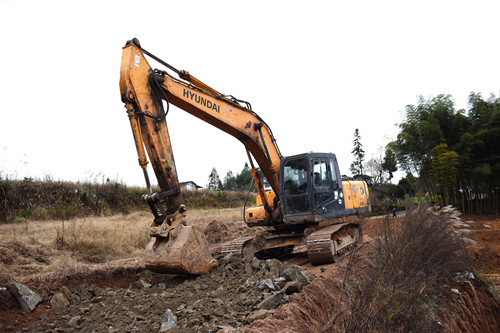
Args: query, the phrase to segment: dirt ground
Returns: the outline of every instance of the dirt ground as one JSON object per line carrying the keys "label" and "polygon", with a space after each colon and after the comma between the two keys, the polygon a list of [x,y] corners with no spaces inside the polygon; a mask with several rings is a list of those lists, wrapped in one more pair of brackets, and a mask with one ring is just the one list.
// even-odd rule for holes
{"label": "dirt ground", "polygon": [[[198,277],[188,277],[157,274],[147,271],[141,261],[134,258],[73,272],[49,281],[29,274],[22,282],[42,296],[43,302],[30,314],[24,313],[0,280],[0,332],[7,332],[150,332],[160,330],[160,326],[173,322],[164,320],[169,309],[176,318],[176,325],[167,332],[322,332],[335,331],[331,320],[341,311],[338,300],[342,297],[342,282],[346,279],[362,279],[365,266],[369,265],[368,257],[373,250],[374,238],[381,218],[363,220],[364,243],[353,255],[333,264],[312,266],[302,254],[280,260],[263,260],[246,263],[240,259],[217,256],[222,241],[247,232],[243,222],[219,223],[214,221],[206,226],[212,250],[220,265],[209,274]],[[448,307],[441,311],[442,331],[485,332],[500,331],[500,307],[492,299],[486,287],[480,287],[473,281],[462,279],[454,286],[448,286],[441,299]],[[470,247],[472,255],[479,263],[479,272],[490,280],[498,290],[500,286],[500,217],[462,217],[469,227],[461,231],[472,239]],[[0,257],[16,260],[45,260],[43,250],[39,253],[27,252],[21,245],[0,244]],[[290,272],[297,272],[308,280],[298,287],[294,282],[302,278],[290,278]],[[261,283],[267,279],[274,281],[283,280],[283,284],[290,282],[289,287]],[[350,259],[357,263],[355,267],[349,267]],[[279,293],[273,287],[287,292]],[[458,289],[460,294],[451,290]]]}

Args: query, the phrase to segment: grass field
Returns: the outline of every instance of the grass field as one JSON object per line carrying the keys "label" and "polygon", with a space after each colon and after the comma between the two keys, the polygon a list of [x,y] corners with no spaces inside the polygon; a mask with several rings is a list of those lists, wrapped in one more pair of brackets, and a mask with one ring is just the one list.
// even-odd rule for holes
{"label": "grass field", "polygon": [[[0,287],[15,281],[20,281],[34,275],[43,276],[53,279],[70,273],[88,269],[92,265],[107,265],[120,260],[141,260],[145,246],[149,240],[147,230],[153,219],[152,214],[146,211],[133,213],[126,215],[116,215],[108,217],[98,217],[76,218],[64,221],[33,221],[27,220],[21,223],[0,225]],[[225,208],[227,209],[193,210],[188,210],[188,223],[199,226],[203,231],[212,221],[223,222],[242,221],[242,208]]]}

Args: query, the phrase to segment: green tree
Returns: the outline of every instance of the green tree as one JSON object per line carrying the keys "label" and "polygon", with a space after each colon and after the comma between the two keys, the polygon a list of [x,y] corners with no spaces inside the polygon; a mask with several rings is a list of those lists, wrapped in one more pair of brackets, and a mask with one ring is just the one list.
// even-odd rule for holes
{"label": "green tree", "polygon": [[233,191],[237,189],[237,186],[236,179],[233,175],[232,171],[228,171],[225,178],[224,177],[223,185],[223,189],[226,190],[231,190]]}
{"label": "green tree", "polygon": [[393,177],[393,173],[397,171],[397,162],[396,155],[392,146],[392,144],[388,144],[386,147],[385,151],[385,155],[381,166],[383,171],[387,173],[388,173],[388,181],[390,182]]}
{"label": "green tree", "polygon": [[432,159],[431,164],[430,175],[433,179],[435,186],[439,188],[440,192],[444,197],[445,204],[448,204],[450,194],[449,191],[455,189],[458,172],[458,154],[454,151],[448,150],[448,145],[442,143],[433,148],[431,152]]}
{"label": "green tree", "polygon": [[395,141],[390,144],[400,166],[405,170],[417,176],[417,183],[421,192],[428,192],[436,196],[441,195],[448,202],[462,208],[463,213],[499,213],[500,197],[497,189],[500,185],[500,151],[497,146],[500,141],[500,99],[492,95],[486,100],[478,93],[472,92],[469,96],[468,110],[456,110],[451,95],[439,95],[428,100],[419,97],[418,104],[405,106],[405,120],[399,125],[400,131]]}
{"label": "green tree", "polygon": [[240,174],[239,173],[236,177],[236,182],[239,189],[242,190],[247,189],[251,182],[253,177],[251,173],[251,171],[247,163],[245,163],[244,167]]}
{"label": "green tree", "polygon": [[354,133],[353,140],[353,150],[350,152],[354,155],[354,160],[350,167],[350,171],[355,175],[359,175],[363,174],[363,165],[365,153],[362,147],[361,139],[358,128],[356,128]]}
{"label": "green tree", "polygon": [[222,189],[226,190],[247,190],[251,182],[253,177],[250,169],[247,163],[245,163],[244,167],[240,173],[234,176],[232,171],[228,171],[224,180]]}

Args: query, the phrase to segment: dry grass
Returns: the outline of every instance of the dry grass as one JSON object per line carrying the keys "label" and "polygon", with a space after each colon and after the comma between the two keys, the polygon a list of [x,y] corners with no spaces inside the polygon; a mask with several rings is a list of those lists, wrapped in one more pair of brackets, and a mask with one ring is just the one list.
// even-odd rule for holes
{"label": "dry grass", "polygon": [[424,209],[419,209],[408,212],[402,220],[386,218],[381,225],[376,240],[371,270],[362,280],[349,282],[344,288],[349,316],[342,319],[342,331],[366,331],[403,332],[432,331],[436,329],[436,316],[437,302],[444,287],[452,282],[457,273],[472,270],[472,266],[467,254],[464,242],[451,229],[451,219],[447,216],[435,215]]}
{"label": "dry grass", "polygon": [[[128,215],[117,215],[109,217],[99,217],[77,218],[66,221],[27,221],[21,224],[0,225],[0,287],[15,281],[20,281],[40,275],[39,280],[45,280],[44,275],[55,279],[72,273],[85,271],[94,265],[111,265],[117,261],[130,259],[142,262],[143,250],[149,239],[147,230],[153,218],[149,212],[136,212]],[[242,220],[242,208],[230,208],[226,209],[196,210],[188,210],[188,219],[189,223],[204,229],[214,221],[230,224]]]}

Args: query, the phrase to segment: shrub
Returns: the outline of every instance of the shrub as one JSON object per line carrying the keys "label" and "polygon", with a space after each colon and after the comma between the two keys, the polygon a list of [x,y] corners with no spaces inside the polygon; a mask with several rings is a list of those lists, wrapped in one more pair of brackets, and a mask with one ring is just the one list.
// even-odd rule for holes
{"label": "shrub", "polygon": [[435,215],[424,209],[417,209],[407,213],[403,219],[399,220],[386,218],[382,224],[376,240],[376,249],[373,258],[372,274],[367,274],[364,280],[346,286],[345,291],[350,301],[350,316],[343,319],[343,326],[346,331],[420,331],[433,330],[435,323],[435,301],[445,285],[451,282],[458,272],[471,271],[471,265],[466,254],[464,242],[451,231],[449,217]]}
{"label": "shrub", "polygon": [[[19,180],[0,179],[0,223],[8,223],[25,219],[68,219],[76,217],[98,216],[116,214],[126,214],[136,211],[149,209],[142,199],[142,195],[147,193],[146,188],[128,187],[122,184],[116,183],[97,184],[93,183],[75,183],[49,180],[41,181],[29,179]],[[224,208],[242,207],[246,197],[246,192],[216,191],[202,190],[204,191],[183,191],[184,202],[188,208],[197,209]],[[249,196],[249,205],[255,204],[255,194]]]}

